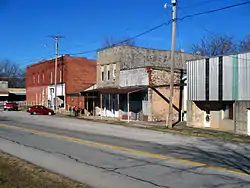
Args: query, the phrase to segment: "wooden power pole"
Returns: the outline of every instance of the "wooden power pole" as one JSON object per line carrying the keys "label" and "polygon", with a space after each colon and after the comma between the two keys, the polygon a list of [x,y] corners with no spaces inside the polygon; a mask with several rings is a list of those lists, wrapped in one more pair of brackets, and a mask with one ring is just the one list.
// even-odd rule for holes
{"label": "wooden power pole", "polygon": [[166,126],[170,128],[174,127],[173,126],[172,122],[173,120],[173,99],[174,91],[173,93],[174,87],[174,77],[175,59],[175,51],[176,33],[176,26],[177,8],[177,0],[172,0],[172,40],[171,57],[171,61],[170,84],[170,90],[169,107],[169,111],[168,118],[166,120]]}
{"label": "wooden power pole", "polygon": [[54,76],[55,82],[54,80],[55,84],[54,82],[55,91],[54,89],[55,94],[54,107],[55,112],[57,112],[57,108],[58,110],[57,105],[57,75],[58,59],[58,42],[60,38],[64,38],[63,37],[58,35],[53,35],[55,36],[49,36],[55,40],[55,48],[56,52],[55,65],[55,73],[54,71],[55,77]]}

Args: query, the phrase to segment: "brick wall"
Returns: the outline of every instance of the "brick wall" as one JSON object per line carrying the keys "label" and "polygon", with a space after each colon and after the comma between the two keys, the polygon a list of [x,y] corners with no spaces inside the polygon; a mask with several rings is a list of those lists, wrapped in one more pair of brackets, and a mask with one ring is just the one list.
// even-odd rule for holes
{"label": "brick wall", "polygon": [[[61,56],[58,60],[57,77],[57,84],[61,83],[65,83],[66,95],[78,91],[83,90],[87,88],[96,83],[96,60],[89,60],[85,58],[65,56]],[[34,64],[27,67],[26,72],[26,81],[27,97],[27,101],[35,103],[36,95],[41,95],[41,88],[47,87],[54,84],[54,70],[55,60],[53,59]],[[71,100],[67,100],[66,96],[66,104],[72,105]]]}
{"label": "brick wall", "polygon": [[[28,87],[26,91],[26,97],[27,105],[35,105],[35,104],[47,106],[47,100],[48,100],[47,96],[48,90],[47,92],[48,87],[46,86],[36,86],[34,87]],[[43,94],[44,91],[44,96]]]}
{"label": "brick wall", "polygon": [[83,109],[84,107],[84,97],[82,96],[67,96],[66,100],[68,101],[67,109],[69,109],[69,107],[77,106],[78,107]]}
{"label": "brick wall", "polygon": [[[155,92],[153,90],[152,101],[152,120],[155,121],[165,121],[166,119],[166,115],[168,115],[169,111],[169,103],[167,102],[163,99]],[[180,92],[179,88],[174,88],[173,103],[173,104],[179,108],[179,102]],[[162,87],[163,88],[157,88],[157,90],[167,98],[169,99],[170,94],[170,90],[171,89]],[[173,118],[174,122],[178,121],[178,111],[173,108]]]}

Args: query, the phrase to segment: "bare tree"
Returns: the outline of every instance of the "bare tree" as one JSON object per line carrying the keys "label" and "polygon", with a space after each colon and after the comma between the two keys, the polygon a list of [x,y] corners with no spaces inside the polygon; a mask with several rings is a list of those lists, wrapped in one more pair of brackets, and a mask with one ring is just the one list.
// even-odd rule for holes
{"label": "bare tree", "polygon": [[238,50],[238,46],[234,41],[234,37],[226,35],[218,36],[220,35],[212,35],[214,36],[206,37],[202,38],[200,42],[199,43],[192,46],[192,49],[193,53],[197,53],[198,52],[203,56],[207,56],[209,57],[214,56],[227,54],[232,53],[236,53]]}
{"label": "bare tree", "polygon": [[250,35],[247,35],[240,43],[239,47],[239,51],[242,52],[249,52],[250,50]]}
{"label": "bare tree", "polygon": [[12,62],[8,60],[3,60],[1,61],[0,62],[0,80],[7,81],[8,81],[9,85],[9,87],[20,88],[25,87],[25,71],[21,68],[20,67],[17,63]]}
{"label": "bare tree", "polygon": [[112,37],[108,38],[107,37],[104,41],[102,46],[104,47],[102,48],[106,48],[113,47],[118,45],[125,44],[123,45],[135,46],[135,44],[136,44],[134,39],[132,39],[129,37],[125,37],[122,39],[118,39],[120,40],[115,39]]}

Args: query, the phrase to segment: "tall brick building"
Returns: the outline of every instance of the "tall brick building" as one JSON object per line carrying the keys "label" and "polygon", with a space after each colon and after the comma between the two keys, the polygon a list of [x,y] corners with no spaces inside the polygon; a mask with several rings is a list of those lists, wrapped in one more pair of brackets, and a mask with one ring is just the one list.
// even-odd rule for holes
{"label": "tall brick building", "polygon": [[[96,61],[80,57],[72,57],[68,55],[58,57],[57,80],[57,105],[62,108],[67,108],[70,106],[78,106],[84,109],[84,97],[76,94],[72,96],[72,93],[78,93],[77,91],[81,90],[88,87],[96,82]],[[30,105],[40,104],[49,107],[53,107],[55,102],[55,59],[51,59],[40,62],[27,66],[26,71],[26,78],[27,100],[27,104]]]}

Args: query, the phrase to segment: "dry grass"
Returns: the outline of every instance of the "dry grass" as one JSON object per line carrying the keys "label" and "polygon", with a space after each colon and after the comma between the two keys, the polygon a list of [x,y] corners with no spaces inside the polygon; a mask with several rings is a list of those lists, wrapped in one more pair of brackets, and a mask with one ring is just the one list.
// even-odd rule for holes
{"label": "dry grass", "polygon": [[0,188],[90,188],[90,187],[70,180],[66,178],[56,174],[47,171],[41,168],[29,163],[12,156],[9,155],[0,151]]}

